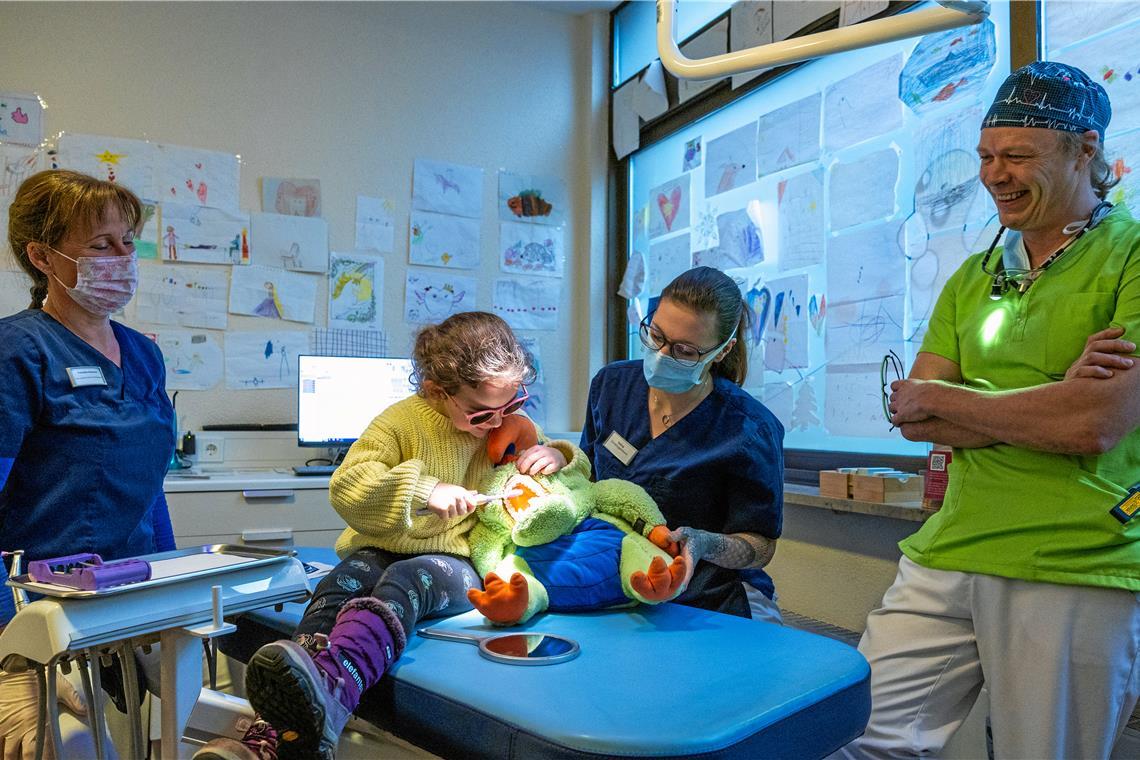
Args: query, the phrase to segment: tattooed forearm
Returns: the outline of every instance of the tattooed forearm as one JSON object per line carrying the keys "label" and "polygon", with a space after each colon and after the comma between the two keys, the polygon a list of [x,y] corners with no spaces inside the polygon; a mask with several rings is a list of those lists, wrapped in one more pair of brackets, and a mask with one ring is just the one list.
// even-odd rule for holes
{"label": "tattooed forearm", "polygon": [[675,532],[680,534],[680,540],[687,542],[695,559],[703,559],[721,567],[731,569],[755,569],[765,567],[775,555],[776,541],[755,533],[745,533],[725,534],[709,532],[691,528],[682,528]]}

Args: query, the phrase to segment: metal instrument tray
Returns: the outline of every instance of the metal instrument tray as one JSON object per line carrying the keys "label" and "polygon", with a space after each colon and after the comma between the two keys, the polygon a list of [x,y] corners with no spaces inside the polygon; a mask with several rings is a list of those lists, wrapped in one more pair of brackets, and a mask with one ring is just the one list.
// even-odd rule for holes
{"label": "metal instrument tray", "polygon": [[37,582],[25,574],[9,579],[6,585],[19,588],[45,596],[71,599],[110,596],[218,574],[239,568],[243,569],[287,561],[295,555],[295,551],[228,544],[209,544],[147,555],[141,557],[152,564],[152,572],[157,566],[160,577],[153,577],[149,580],[92,590],[79,589],[53,584]]}

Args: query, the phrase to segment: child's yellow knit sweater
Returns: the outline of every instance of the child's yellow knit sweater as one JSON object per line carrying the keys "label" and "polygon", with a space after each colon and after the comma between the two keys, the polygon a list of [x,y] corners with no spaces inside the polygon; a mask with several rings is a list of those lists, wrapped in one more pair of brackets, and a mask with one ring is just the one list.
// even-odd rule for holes
{"label": "child's yellow knit sweater", "polygon": [[[330,502],[348,525],[337,541],[336,550],[341,559],[364,547],[376,547],[403,554],[448,553],[469,557],[467,534],[476,522],[475,513],[444,520],[434,514],[418,515],[416,511],[424,508],[435,486],[442,481],[475,490],[492,468],[486,454],[486,441],[460,430],[419,396],[412,396],[389,407],[373,420],[329,480]],[[547,443],[558,448],[570,462],[576,449],[569,443],[560,441]]]}

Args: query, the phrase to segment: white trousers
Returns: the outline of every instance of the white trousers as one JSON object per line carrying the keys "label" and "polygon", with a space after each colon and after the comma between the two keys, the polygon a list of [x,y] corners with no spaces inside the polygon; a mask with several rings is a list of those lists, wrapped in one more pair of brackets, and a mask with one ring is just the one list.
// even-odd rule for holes
{"label": "white trousers", "polygon": [[774,595],[774,599],[770,599],[759,590],[748,583],[743,582],[749,604],[752,619],[782,625],[783,621],[778,605],[778,594]]}
{"label": "white trousers", "polygon": [[840,758],[903,758],[938,755],[955,730],[964,722],[984,682],[988,689],[995,758],[1107,758],[1130,715],[1140,693],[1140,595],[1126,590],[1030,582],[985,575],[933,570],[902,557],[895,583],[886,591],[881,608],[871,611],[859,649],[871,665],[872,712],[864,735],[832,756]]}

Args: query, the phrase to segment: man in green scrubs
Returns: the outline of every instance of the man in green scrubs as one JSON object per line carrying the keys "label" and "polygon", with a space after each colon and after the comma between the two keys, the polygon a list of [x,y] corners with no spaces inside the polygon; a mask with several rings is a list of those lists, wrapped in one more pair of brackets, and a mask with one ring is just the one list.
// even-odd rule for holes
{"label": "man in green scrubs", "polygon": [[1124,520],[1110,513],[1140,478],[1140,369],[1129,369],[1140,329],[1140,226],[1124,208],[1103,201],[1114,180],[1103,156],[1103,138],[1111,113],[1107,93],[1080,70],[1053,62],[1036,62],[1009,75],[983,121],[978,147],[981,181],[992,196],[1005,232],[993,248],[969,258],[944,286],[909,378],[893,383],[889,403],[892,419],[907,439],[951,445],[954,453],[944,507],[903,543],[898,575],[879,608],[870,614],[860,648],[872,666],[872,714],[864,737],[843,750],[848,757],[935,756],[966,717],[984,683],[989,692],[995,757],[1107,758],[1135,704],[1140,686],[1140,519]]}

